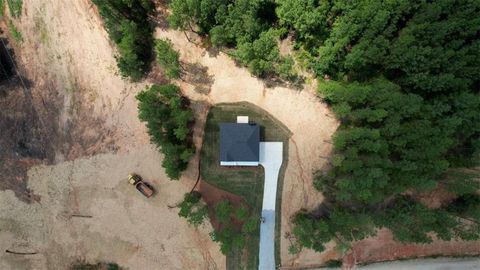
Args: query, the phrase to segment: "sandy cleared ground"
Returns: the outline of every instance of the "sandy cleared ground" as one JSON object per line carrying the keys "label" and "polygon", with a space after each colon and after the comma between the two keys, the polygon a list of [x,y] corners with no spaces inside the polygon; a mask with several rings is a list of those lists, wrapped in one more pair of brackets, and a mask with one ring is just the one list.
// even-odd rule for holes
{"label": "sandy cleared ground", "polygon": [[[132,269],[222,269],[224,263],[218,253],[214,253],[215,260],[208,251],[217,249],[206,233],[212,229],[207,225],[196,230],[178,218],[178,209],[170,209],[166,205],[175,205],[190,187],[189,183],[169,181],[159,165],[162,157],[154,147],[147,145],[127,154],[104,154],[85,159],[79,159],[50,166],[40,166],[32,168],[29,172],[30,188],[41,196],[41,203],[28,204],[20,203],[11,191],[0,192],[0,227],[8,229],[0,231],[0,249],[21,252],[38,252],[37,255],[24,256],[0,253],[0,269],[66,269],[69,261],[79,257],[88,261],[104,260],[113,261]],[[131,171],[137,171],[159,191],[154,198],[146,199],[127,182],[126,176]],[[72,214],[89,215],[93,218],[70,217]]]}
{"label": "sandy cleared ground", "polygon": [[[443,241],[435,238],[432,244],[402,244],[393,240],[393,235],[389,230],[381,229],[374,238],[368,238],[354,243],[351,251],[342,258],[344,266],[353,267],[357,264],[372,262],[380,262],[390,260],[402,259],[420,257],[437,256],[441,255],[454,257],[471,256],[478,256],[480,249],[480,241]],[[456,269],[464,269],[460,264]]]}
{"label": "sandy cleared ground", "polygon": [[[148,82],[134,84],[122,79],[118,74],[114,57],[115,52],[101,23],[90,2],[86,0],[72,1],[49,0],[45,1],[24,1],[23,16],[15,21],[24,38],[24,42],[16,47],[18,65],[24,67],[23,73],[33,84],[29,87],[38,110],[47,105],[58,111],[59,118],[45,118],[43,114],[41,120],[51,122],[60,131],[60,141],[52,134],[51,140],[55,141],[57,151],[52,166],[32,167],[28,173],[28,186],[34,194],[40,196],[40,203],[27,204],[21,201],[9,190],[0,192],[0,245],[3,250],[0,254],[0,270],[35,269],[66,269],[68,264],[77,259],[85,259],[90,262],[101,260],[114,261],[131,269],[225,269],[225,257],[219,252],[219,246],[211,241],[208,233],[211,229],[209,223],[197,231],[177,215],[179,209],[169,209],[167,205],[175,205],[193,184],[191,174],[180,181],[168,181],[160,165],[162,157],[151,145],[143,123],[138,120],[135,96]],[[160,191],[154,199],[146,200],[125,182],[128,171],[136,171],[149,180]],[[6,249],[14,251],[35,251],[38,255],[22,256],[4,253]],[[70,214],[77,212],[94,218],[68,218]]]}
{"label": "sandy cleared ground", "polygon": [[[127,151],[133,149],[138,145],[142,145],[148,143],[144,125],[137,120],[135,94],[144,87],[146,83],[132,84],[118,76],[118,71],[114,57],[115,53],[114,47],[110,42],[107,34],[93,4],[87,0],[68,1],[56,0],[47,0],[43,1],[24,1],[24,8],[20,26],[25,38],[20,56],[24,65],[29,67],[29,79],[34,82],[36,87],[56,87],[59,96],[63,97],[63,104],[58,125],[65,131],[69,131],[75,128],[69,126],[74,119],[80,125],[92,117],[101,123],[102,132],[110,131],[120,151]],[[63,157],[59,154],[56,159],[60,161],[84,154],[91,154],[87,151],[79,151],[74,148]],[[86,129],[78,132],[87,138],[92,135]],[[53,86],[48,85],[53,81]]]}

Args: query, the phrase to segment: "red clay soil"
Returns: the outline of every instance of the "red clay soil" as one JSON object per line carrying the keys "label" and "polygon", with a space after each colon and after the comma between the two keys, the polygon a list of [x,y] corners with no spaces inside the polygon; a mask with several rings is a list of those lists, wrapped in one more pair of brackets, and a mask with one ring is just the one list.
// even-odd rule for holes
{"label": "red clay soil", "polygon": [[402,244],[393,240],[392,234],[389,230],[383,229],[378,232],[377,237],[367,239],[354,243],[350,253],[343,257],[343,265],[347,268],[351,268],[356,264],[369,263],[409,258],[415,258],[440,255],[443,256],[465,256],[480,255],[480,241],[450,241],[448,242],[436,240],[431,244]]}
{"label": "red clay soil", "polygon": [[[242,205],[248,207],[244,199],[234,194],[215,187],[200,179],[198,190],[202,194],[202,199],[206,202],[209,207],[209,216],[213,227],[217,230],[222,228],[219,222],[215,219],[214,206],[218,203],[224,200],[227,200],[231,202],[233,206],[233,209],[236,209]],[[243,222],[237,221],[232,215],[233,224],[236,229],[240,230]]]}

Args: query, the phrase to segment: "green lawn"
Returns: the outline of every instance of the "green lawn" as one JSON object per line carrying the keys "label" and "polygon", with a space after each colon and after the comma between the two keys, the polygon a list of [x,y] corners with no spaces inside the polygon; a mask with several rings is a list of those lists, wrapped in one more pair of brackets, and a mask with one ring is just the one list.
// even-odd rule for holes
{"label": "green lawn", "polygon": [[[290,133],[286,127],[260,108],[250,104],[241,102],[243,103],[225,104],[220,104],[210,109],[205,128],[205,132],[201,156],[201,171],[202,179],[211,184],[219,188],[243,197],[248,204],[253,208],[252,215],[259,218],[261,213],[263,192],[264,176],[263,167],[248,169],[227,169],[220,166],[219,155],[219,124],[223,122],[236,122],[236,115],[248,115],[251,121],[261,125],[261,141],[282,141],[284,144],[284,159],[280,174],[277,196],[277,229],[276,238],[279,239],[280,215],[281,198],[284,172],[288,161],[288,140]],[[227,255],[227,269],[258,269],[259,228],[253,239],[248,239],[246,247],[246,261],[242,260],[242,250],[235,250]],[[275,241],[277,245],[276,249],[277,261],[279,258],[279,241]]]}

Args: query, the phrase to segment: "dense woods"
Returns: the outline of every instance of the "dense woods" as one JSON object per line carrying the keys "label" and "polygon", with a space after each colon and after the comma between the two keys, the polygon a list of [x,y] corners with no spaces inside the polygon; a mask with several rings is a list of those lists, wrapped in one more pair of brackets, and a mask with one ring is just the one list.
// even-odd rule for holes
{"label": "dense woods", "polygon": [[[223,254],[227,254],[235,248],[242,250],[253,233],[258,233],[258,222],[256,217],[250,217],[251,215],[249,209],[243,205],[237,208],[234,207],[231,202],[227,200],[223,200],[216,204],[214,208],[215,219],[219,224],[215,230],[210,233],[212,240],[220,243],[220,249]],[[240,227],[234,223],[242,224]]]}
{"label": "dense woods", "polygon": [[91,0],[97,7],[111,39],[117,46],[119,55],[116,57],[118,67],[122,76],[129,77],[135,81],[141,79],[147,71],[149,61],[153,44],[153,39],[152,37],[153,29],[149,22],[148,17],[154,8],[153,3],[147,0]]}
{"label": "dense woods", "polygon": [[293,69],[293,61],[290,57],[281,55],[278,46],[278,38],[287,33],[281,29],[270,28],[276,22],[275,3],[269,0],[195,0],[191,1],[171,0],[170,7],[172,14],[169,18],[169,22],[172,27],[183,30],[191,30],[203,36],[208,36],[213,45],[217,47],[235,48],[231,54],[238,62],[246,66],[255,76],[266,77],[275,76],[287,80],[295,80],[297,76]]}
{"label": "dense woods", "polygon": [[137,95],[139,115],[140,120],[145,122],[152,142],[159,147],[164,156],[162,165],[165,169],[167,175],[172,179],[179,179],[182,171],[186,169],[189,160],[194,153],[194,149],[192,139],[191,125],[193,120],[193,114],[186,99],[182,96],[180,90],[176,85],[169,84],[163,85],[154,85],[142,91]]}
{"label": "dense woods", "polygon": [[[332,240],[347,248],[350,241],[362,239],[375,234],[374,228],[389,228],[397,240],[403,242],[425,243],[432,242],[431,233],[444,240],[459,239],[471,240],[479,237],[479,208],[473,204],[479,197],[473,193],[479,188],[477,171],[452,175],[452,167],[476,165],[479,159],[480,111],[479,83],[480,66],[476,60],[480,55],[480,4],[475,1],[437,1],[430,3],[422,1],[337,1],[331,3],[311,1],[277,1],[280,24],[295,32],[295,45],[311,70],[321,78],[327,75],[334,80],[319,82],[319,93],[331,106],[342,124],[333,139],[335,149],[331,161],[331,170],[320,174],[316,180],[316,186],[327,195],[328,205],[322,215],[303,213],[297,216],[294,233],[298,238],[300,246],[306,246],[321,252],[324,244]],[[417,193],[445,185],[460,197],[444,209],[430,209],[402,193]],[[471,210],[460,216],[454,210],[461,204]],[[463,196],[476,199],[462,200]]]}
{"label": "dense woods", "polygon": [[201,202],[201,195],[198,191],[194,191],[189,193],[184,194],[184,199],[178,206],[180,210],[178,215],[181,217],[186,218],[188,223],[193,225],[193,226],[197,227],[202,224],[203,224],[204,220],[208,213],[208,209],[207,205]]}
{"label": "dense woods", "polygon": [[[290,248],[293,253],[305,246],[322,252],[325,243],[334,240],[340,250],[349,249],[350,242],[374,235],[377,228],[389,228],[400,242],[428,243],[432,241],[431,233],[442,240],[461,239],[470,240],[479,238],[480,209],[478,205],[479,171],[465,169],[479,164],[480,138],[480,2],[472,0],[406,1],[367,1],[267,0],[173,1],[170,6],[173,13],[169,20],[173,27],[194,31],[209,38],[214,45],[234,48],[232,56],[258,76],[281,75],[280,69],[292,74],[293,59],[315,75],[319,81],[319,94],[332,108],[341,124],[333,139],[334,151],[330,159],[330,170],[318,173],[314,185],[327,196],[320,211],[299,213],[294,219],[296,225],[292,232],[298,241]],[[415,200],[414,195],[440,187],[446,188],[455,195],[456,199],[434,210]],[[278,40],[291,35],[293,42],[293,58],[279,55]]]}

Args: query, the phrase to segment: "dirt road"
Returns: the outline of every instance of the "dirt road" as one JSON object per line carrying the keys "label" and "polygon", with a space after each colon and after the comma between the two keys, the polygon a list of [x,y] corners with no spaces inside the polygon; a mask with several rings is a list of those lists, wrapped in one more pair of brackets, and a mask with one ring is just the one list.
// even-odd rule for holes
{"label": "dirt road", "polygon": [[388,262],[378,263],[370,265],[358,267],[358,269],[365,270],[387,270],[391,269],[402,270],[453,270],[457,269],[468,270],[474,270],[480,268],[480,259],[476,258],[470,258],[447,258],[425,259],[421,259],[404,261]]}

